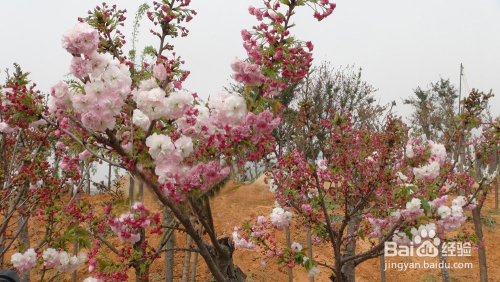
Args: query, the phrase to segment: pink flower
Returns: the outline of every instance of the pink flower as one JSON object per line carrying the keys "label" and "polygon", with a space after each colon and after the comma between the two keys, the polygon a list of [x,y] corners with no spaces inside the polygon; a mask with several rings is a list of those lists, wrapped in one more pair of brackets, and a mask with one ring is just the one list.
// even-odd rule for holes
{"label": "pink flower", "polygon": [[16,253],[12,255],[11,260],[12,263],[14,267],[18,269],[20,273],[30,271],[32,267],[36,266],[36,252],[32,249],[28,249],[24,254]]}
{"label": "pink flower", "polygon": [[292,219],[292,215],[289,211],[285,211],[283,208],[277,207],[273,209],[273,211],[270,216],[271,223],[279,230],[283,230],[283,227],[289,226]]}
{"label": "pink flower", "polygon": [[158,79],[161,81],[164,81],[167,77],[167,73],[164,65],[162,64],[158,64],[153,67],[153,75]]}
{"label": "pink flower", "polygon": [[258,216],[257,221],[258,224],[266,224],[268,223],[267,219],[263,216]]}
{"label": "pink flower", "polygon": [[251,39],[251,34],[245,29],[244,28],[241,32],[241,35],[243,39],[244,40],[246,41]]}
{"label": "pink flower", "polygon": [[406,154],[407,158],[412,158],[416,155],[414,155],[413,146],[412,146],[414,141],[411,139],[409,140],[408,141],[406,147]]}
{"label": "pink flower", "polygon": [[48,248],[43,252],[44,266],[48,267],[49,268],[54,268],[59,266],[60,265],[59,256],[59,252],[52,248]]}
{"label": "pink flower", "polygon": [[88,24],[89,23],[82,22],[76,24],[74,28],[65,33],[62,38],[62,47],[70,53],[75,54],[84,54],[90,56],[97,48],[99,41],[99,36],[98,31]]}
{"label": "pink flower", "polygon": [[429,203],[431,207],[436,209],[446,204],[449,196],[445,195],[439,198],[434,199],[434,200],[429,202]]}
{"label": "pink flower", "polygon": [[312,208],[311,205],[307,204],[302,204],[302,206],[301,206],[304,213],[309,214],[313,213],[312,212]]}
{"label": "pink flower", "polygon": [[56,144],[56,147],[61,150],[65,150],[66,148],[65,144],[62,142],[58,141]]}
{"label": "pink flower", "polygon": [[413,168],[413,174],[415,175],[415,179],[422,179],[430,181],[434,180],[438,175],[439,177],[440,170],[440,166],[438,162],[433,161],[433,162],[418,168]]}
{"label": "pink flower", "polygon": [[261,84],[265,77],[262,74],[258,66],[254,64],[247,63],[235,57],[235,60],[231,63],[231,67],[234,72],[232,77],[238,82],[243,83],[248,86],[256,86]]}
{"label": "pink flower", "polygon": [[72,106],[72,102],[70,98],[69,91],[67,86],[64,82],[60,81],[57,84],[51,87],[51,95],[49,98],[49,104],[52,103],[52,107],[48,106],[50,107],[52,112],[55,112],[57,108],[64,111],[71,108]]}
{"label": "pink flower", "polygon": [[86,76],[90,73],[91,69],[91,65],[90,61],[82,59],[81,57],[73,57],[70,67],[70,71],[74,76],[78,78],[82,78]]}
{"label": "pink flower", "polygon": [[277,16],[277,15],[274,11],[270,10],[268,12],[269,17],[274,20],[276,20]]}
{"label": "pink flower", "polygon": [[16,131],[14,128],[10,127],[7,123],[3,122],[0,122],[0,132],[7,133],[12,133]]}
{"label": "pink flower", "polygon": [[443,165],[446,159],[447,155],[446,150],[443,144],[435,143],[431,140],[428,141],[428,142],[431,152],[431,158],[436,161],[441,165]]}

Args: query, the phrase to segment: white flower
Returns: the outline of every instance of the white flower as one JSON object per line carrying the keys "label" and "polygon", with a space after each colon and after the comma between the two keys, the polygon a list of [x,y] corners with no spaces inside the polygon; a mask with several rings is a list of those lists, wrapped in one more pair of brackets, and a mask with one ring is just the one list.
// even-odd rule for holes
{"label": "white flower", "polygon": [[208,104],[210,109],[212,109],[214,116],[220,122],[224,125],[236,125],[240,123],[247,115],[247,107],[246,102],[243,97],[241,97],[224,92],[219,94],[214,98],[210,99]]}
{"label": "white flower", "polygon": [[269,188],[270,186],[269,190],[271,193],[275,193],[277,192],[278,186],[274,184],[275,180],[274,179],[270,179],[269,182]]}
{"label": "white flower", "polygon": [[183,159],[184,158],[190,155],[193,151],[193,143],[191,138],[186,136],[182,136],[174,142],[177,149],[178,151],[179,149],[180,155]]}
{"label": "white flower", "polygon": [[59,265],[59,254],[56,250],[52,248],[48,248],[43,252],[44,266],[49,267],[55,267]]}
{"label": "white flower", "polygon": [[106,53],[101,53],[95,52],[90,56],[91,70],[91,74],[94,79],[99,78],[102,74],[107,66],[109,65],[112,60],[112,56],[110,54]]}
{"label": "white flower", "polygon": [[428,164],[423,166],[419,168],[413,168],[413,172],[415,176],[415,179],[418,179],[433,180],[439,175],[440,169],[440,165],[437,161],[433,161]]}
{"label": "white flower", "polygon": [[251,242],[246,239],[239,236],[237,227],[232,234],[234,244],[236,248],[241,248],[256,249],[256,246]]}
{"label": "white flower", "polygon": [[319,274],[320,272],[320,271],[317,267],[313,266],[308,272],[308,277],[312,277]]}
{"label": "white flower", "polygon": [[173,119],[182,117],[187,110],[188,110],[194,99],[191,92],[181,91],[179,92],[172,92],[169,97],[165,100],[166,108],[165,117]]}
{"label": "white flower", "polygon": [[162,135],[155,133],[151,135],[146,139],[146,144],[149,148],[149,153],[153,159],[157,160],[160,159],[167,158],[175,149],[174,145],[172,142],[170,137],[166,135]]}
{"label": "white flower", "polygon": [[398,178],[397,181],[400,182],[406,182],[408,179],[408,177],[403,174],[404,173],[398,172],[396,174]]}
{"label": "white flower", "polygon": [[452,203],[453,206],[457,206],[462,207],[467,204],[467,201],[465,197],[463,196],[459,196],[453,200]]}
{"label": "white flower", "polygon": [[442,205],[444,206],[439,207],[437,211],[438,215],[442,217],[442,218],[446,217],[450,215],[452,211],[451,210],[448,206]]}
{"label": "white flower", "polygon": [[136,125],[141,128],[145,130],[146,130],[149,128],[150,124],[151,123],[149,118],[141,111],[138,109],[134,109],[133,113],[133,117],[132,121],[134,125]]}
{"label": "white flower", "polygon": [[392,217],[390,218],[394,218],[396,221],[400,219],[401,218],[401,214],[399,210],[395,210],[397,211],[391,212],[390,216]]}
{"label": "white flower", "polygon": [[410,212],[416,212],[420,209],[421,205],[421,203],[420,199],[416,198],[413,198],[411,201],[406,204],[406,209]]}
{"label": "white flower", "polygon": [[326,163],[328,162],[325,160],[316,160],[316,164],[319,170],[326,170],[327,168]]}
{"label": "white flower", "polygon": [[291,249],[295,252],[299,252],[301,251],[303,247],[297,242],[293,242],[291,245]]}
{"label": "white flower", "polygon": [[453,205],[452,204],[451,210],[451,214],[454,216],[462,216],[463,214],[463,210],[461,206]]}
{"label": "white flower", "polygon": [[289,211],[285,211],[283,208],[277,207],[275,208],[274,208],[270,216],[270,220],[272,224],[278,228],[279,230],[283,228],[284,227],[289,226],[292,219],[292,215]]}
{"label": "white flower", "polygon": [[157,87],[152,89],[148,91],[141,91],[137,92],[137,97],[136,99],[138,108],[151,119],[157,119],[161,118],[167,109],[166,105],[166,101],[165,92],[161,89]]}

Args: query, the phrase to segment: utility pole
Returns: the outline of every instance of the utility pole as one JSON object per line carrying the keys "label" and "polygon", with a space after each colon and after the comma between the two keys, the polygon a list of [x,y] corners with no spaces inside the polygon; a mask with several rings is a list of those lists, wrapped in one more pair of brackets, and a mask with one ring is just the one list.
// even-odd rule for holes
{"label": "utility pole", "polygon": [[460,67],[460,76],[459,93],[459,99],[458,103],[459,109],[459,116],[461,113],[461,88],[463,72],[463,66],[461,62]]}

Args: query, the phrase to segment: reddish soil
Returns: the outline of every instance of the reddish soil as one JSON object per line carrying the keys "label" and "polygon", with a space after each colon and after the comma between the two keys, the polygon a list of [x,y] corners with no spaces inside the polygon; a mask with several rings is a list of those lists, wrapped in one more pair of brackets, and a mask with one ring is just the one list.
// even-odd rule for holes
{"label": "reddish soil", "polygon": [[[246,220],[262,215],[269,215],[274,205],[274,199],[262,177],[252,184],[246,185],[230,182],[222,188],[220,194],[213,200],[212,209],[218,237],[231,236],[234,226],[239,226]],[[262,255],[258,252],[249,250],[236,250],[234,257],[235,262],[247,275],[247,281],[288,281],[287,275],[278,271],[277,264],[268,259],[265,269],[261,264]],[[483,227],[486,239],[485,243],[488,259],[489,281],[500,281],[500,272],[498,268],[500,261],[500,233],[496,231],[496,224]],[[405,271],[399,271],[395,269],[389,269],[386,273],[387,281],[421,281],[426,282],[441,281],[439,269],[409,269]],[[477,251],[473,251],[471,257],[456,257],[447,259],[449,263],[462,262],[460,263],[470,262],[474,265],[472,269],[454,269],[450,270],[452,281],[479,281],[479,268]],[[381,281],[379,258],[364,262],[356,268],[356,281],[363,282],[370,282]],[[323,245],[318,247],[313,247],[313,254],[318,261],[331,262],[333,257],[330,245]],[[483,209],[483,216],[490,222],[496,221],[500,223],[500,213],[494,210],[493,197],[489,197]],[[160,258],[151,267],[150,281],[164,281],[164,259]],[[197,270],[196,281],[210,281],[210,275],[200,256]],[[184,252],[177,252],[175,256],[175,281],[181,281]],[[305,245],[305,230],[301,228],[291,227],[292,240]],[[386,258],[386,262],[423,263],[424,258],[412,257],[400,257]],[[144,204],[151,210],[161,212],[160,206],[151,195],[146,194]],[[294,281],[309,281],[304,268],[296,267],[293,271]],[[96,211],[101,212],[98,204],[110,200],[109,196],[96,195],[88,197],[96,206]],[[36,223],[36,231],[30,227],[34,245],[38,239],[43,236],[43,226]],[[320,267],[321,273],[316,277],[315,282],[329,281],[328,277],[331,273],[326,269]],[[91,274],[82,266],[78,273],[78,281],[82,281]],[[185,234],[176,234],[176,242],[179,247],[185,247]],[[357,252],[365,250],[370,246],[368,242],[359,241]],[[31,272],[34,282],[39,280],[36,269]],[[129,270],[129,281],[135,281],[133,270]],[[118,238],[109,239],[117,247],[120,243]],[[70,281],[67,275],[53,281]],[[466,223],[467,228],[472,229],[472,220],[468,219]],[[437,258],[425,258],[425,262],[437,262]],[[152,246],[156,245],[160,238],[152,239]],[[12,251],[5,257],[9,262]],[[114,214],[121,212],[113,209]]]}

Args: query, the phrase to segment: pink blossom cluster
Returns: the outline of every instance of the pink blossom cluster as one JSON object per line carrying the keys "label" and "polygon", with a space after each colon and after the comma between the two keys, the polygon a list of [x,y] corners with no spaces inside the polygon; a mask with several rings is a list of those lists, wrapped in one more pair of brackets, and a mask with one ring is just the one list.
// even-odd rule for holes
{"label": "pink blossom cluster", "polygon": [[246,120],[244,121],[244,125],[251,126],[254,133],[250,139],[254,142],[258,142],[262,135],[269,135],[275,127],[277,127],[281,121],[280,117],[275,118],[273,114],[267,109],[256,116],[253,112],[248,113]]}
{"label": "pink blossom cluster", "polygon": [[[75,28],[63,36],[63,47],[74,55],[70,68],[71,73],[77,78],[82,79],[83,84],[79,83],[78,87],[72,86],[71,91],[62,80],[51,88],[51,95],[49,99],[49,111],[59,114],[68,110],[74,110],[76,115],[88,129],[99,131],[113,128],[126,98],[130,91],[131,81],[129,68],[106,54],[101,54],[96,51],[98,40],[91,40],[95,35],[98,39],[97,30],[85,23],[79,23]],[[82,58],[79,54],[86,55]]]}
{"label": "pink blossom cluster", "polygon": [[430,207],[434,209],[436,209],[446,204],[448,200],[448,195],[444,195],[440,197],[433,200],[429,202]]}
{"label": "pink blossom cluster", "polygon": [[68,31],[63,35],[62,40],[62,47],[72,54],[80,54],[91,55],[97,48],[99,41],[99,36],[98,31],[88,24],[89,23],[81,22],[77,23],[73,29]]}
{"label": "pink blossom cluster", "polygon": [[[219,161],[212,161],[207,164],[200,162],[190,169],[184,174],[180,174],[180,187],[182,192],[188,191],[192,189],[200,189],[203,191],[210,187],[210,185],[230,173],[230,167],[224,167],[223,169]],[[170,190],[169,193],[172,196],[178,191]]]}
{"label": "pink blossom cluster", "polygon": [[79,171],[81,168],[78,163],[79,163],[79,158],[77,157],[71,158],[67,155],[64,155],[61,160],[61,162],[60,166],[62,170],[68,172],[72,172]]}
{"label": "pink blossom cluster", "polygon": [[232,77],[238,82],[244,83],[247,86],[258,86],[263,82],[265,78],[262,74],[260,70],[258,65],[245,62],[235,57],[235,60],[231,63],[231,67],[234,72]]}
{"label": "pink blossom cluster", "polygon": [[270,215],[270,220],[271,224],[279,230],[281,230],[285,227],[289,226],[292,220],[293,216],[291,212],[287,211],[280,207],[275,207]]}
{"label": "pink blossom cluster", "polygon": [[210,122],[211,114],[209,108],[200,105],[196,105],[196,106],[186,113],[186,115],[176,120],[177,125],[179,130],[185,134],[194,136],[199,135],[204,135],[208,136],[215,133],[216,127]]}
{"label": "pink blossom cluster", "polygon": [[5,133],[7,134],[16,132],[16,129],[11,127],[6,123],[4,122],[0,122],[0,132]]}
{"label": "pink blossom cluster", "polygon": [[401,216],[408,222],[415,220],[418,216],[422,214],[424,210],[421,207],[421,200],[417,198],[413,198],[410,202],[406,203],[406,208],[400,211]]}
{"label": "pink blossom cluster", "polygon": [[193,94],[185,91],[171,92],[167,97],[167,93],[161,88],[159,86],[153,78],[141,82],[138,89],[134,89],[132,93],[134,100],[137,104],[138,109],[151,120],[159,119],[163,117],[167,119],[176,119],[182,117],[186,112],[190,110],[194,99]]}
{"label": "pink blossom cluster", "polygon": [[372,238],[378,238],[380,237],[382,233],[381,234],[382,229],[386,227],[388,225],[389,221],[389,219],[379,219],[370,217],[369,216],[368,221],[372,226],[374,229],[375,230],[368,235]]}
{"label": "pink blossom cluster", "polygon": [[415,179],[422,179],[431,181],[432,180],[439,176],[440,170],[440,166],[438,162],[433,161],[423,166],[413,168],[413,173],[415,177]]}
{"label": "pink blossom cluster", "polygon": [[61,272],[69,273],[73,272],[78,269],[83,262],[87,259],[87,255],[82,251],[78,256],[71,256],[65,251],[59,252],[52,248],[48,248],[43,252],[44,266],[48,268],[54,268]]}
{"label": "pink blossom cluster", "polygon": [[420,141],[420,139],[416,138],[414,139],[410,139],[407,141],[406,148],[406,157],[409,158],[414,158],[415,156],[415,150],[417,150],[417,154],[420,155],[424,152],[424,146],[420,145],[416,145],[416,146],[413,144],[418,144]]}
{"label": "pink blossom cluster", "polygon": [[18,271],[23,272],[29,271],[33,267],[36,265],[36,257],[37,255],[34,249],[28,249],[27,251],[22,254],[20,253],[16,253],[11,256],[11,261],[13,265]]}
{"label": "pink blossom cluster", "polygon": [[208,105],[211,113],[210,119],[211,123],[221,128],[227,125],[232,126],[240,125],[247,116],[248,112],[246,102],[243,97],[232,95],[226,92],[223,92],[214,97],[209,100]]}
{"label": "pink blossom cluster", "polygon": [[[446,206],[444,200],[441,200],[437,203],[433,203],[433,207],[437,208],[437,212],[441,219],[438,222],[439,227],[444,231],[454,231],[458,229],[465,221],[466,217],[463,213],[464,209],[469,211],[473,209],[477,206],[476,199],[469,197],[471,199],[470,204],[466,197],[462,196],[459,196],[452,201],[452,206],[450,207]],[[445,197],[444,195],[441,199]]]}
{"label": "pink blossom cluster", "polygon": [[238,232],[240,229],[237,227],[235,227],[233,232],[232,234],[233,238],[233,242],[236,248],[245,248],[255,250],[256,248],[255,244],[254,244],[247,238],[241,236]]}
{"label": "pink blossom cluster", "polygon": [[158,177],[159,182],[161,183],[169,181],[175,181],[175,179],[186,174],[187,172],[186,167],[180,165],[183,159],[190,155],[193,150],[193,142],[191,138],[183,135],[176,140],[174,142],[169,135],[155,133],[146,138],[146,145],[149,149],[149,153],[155,164],[155,173]]}
{"label": "pink blossom cluster", "polygon": [[[413,168],[413,173],[416,179],[422,179],[430,181],[435,179],[439,175],[441,166],[445,163],[447,155],[444,145],[429,140],[428,145],[431,152],[431,156],[426,165],[419,167]],[[409,140],[406,147],[406,153],[408,158],[414,157],[413,144],[414,140]],[[423,146],[416,146],[419,156],[423,151],[424,150]],[[415,142],[420,142],[417,138]]]}
{"label": "pink blossom cluster", "polygon": [[320,21],[332,14],[333,10],[336,8],[336,4],[335,3],[331,3],[327,0],[321,0],[320,4],[326,7],[327,6],[329,7],[322,13],[321,13],[317,11],[314,12],[314,17],[319,21]]}
{"label": "pink blossom cluster", "polygon": [[400,246],[410,246],[412,242],[405,232],[402,232],[396,231],[393,236],[392,239],[393,242]]}
{"label": "pink blossom cluster", "polygon": [[90,151],[86,150],[82,151],[82,152],[78,154],[78,159],[82,161],[86,161],[90,159],[92,157],[92,153]]}
{"label": "pink blossom cluster", "polygon": [[142,203],[137,202],[131,207],[131,212],[123,214],[118,218],[108,218],[108,223],[110,226],[112,231],[116,233],[121,241],[124,242],[137,243],[140,239],[140,234],[139,229],[145,228],[151,225],[151,220],[147,218],[149,217],[149,212]]}

